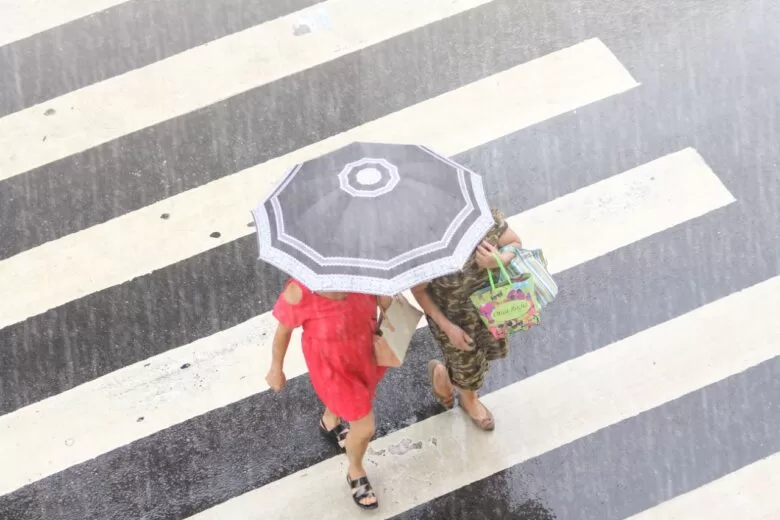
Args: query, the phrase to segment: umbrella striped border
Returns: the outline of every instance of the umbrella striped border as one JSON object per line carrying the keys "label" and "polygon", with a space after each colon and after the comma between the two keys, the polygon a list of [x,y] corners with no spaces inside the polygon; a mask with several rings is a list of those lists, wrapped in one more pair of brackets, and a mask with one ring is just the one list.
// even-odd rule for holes
{"label": "umbrella striped border", "polygon": [[[397,276],[385,279],[369,276],[318,273],[293,256],[272,245],[271,225],[267,214],[269,201],[272,206],[277,195],[293,178],[303,163],[293,166],[252,213],[255,223],[258,242],[259,259],[277,267],[305,285],[311,290],[320,291],[330,290],[385,295],[394,295],[418,284],[458,271],[494,223],[491,211],[487,201],[481,176],[467,168],[421,145],[413,145],[458,170],[460,187],[465,190],[466,173],[470,174],[476,207],[472,201],[466,198],[468,206],[458,214],[459,220],[454,220],[448,228],[443,239],[416,249],[385,262],[369,261],[359,262],[366,259],[343,258],[337,257],[326,259],[307,246],[277,228],[277,238],[286,244],[299,249],[304,254],[311,254],[310,259],[324,266],[333,265],[356,267],[368,267],[381,270],[388,270],[419,255],[430,253],[447,247],[452,235],[468,214],[477,209],[481,214],[468,228],[453,253],[445,258],[440,258],[412,268]],[[281,220],[281,212],[275,211],[276,218]]]}

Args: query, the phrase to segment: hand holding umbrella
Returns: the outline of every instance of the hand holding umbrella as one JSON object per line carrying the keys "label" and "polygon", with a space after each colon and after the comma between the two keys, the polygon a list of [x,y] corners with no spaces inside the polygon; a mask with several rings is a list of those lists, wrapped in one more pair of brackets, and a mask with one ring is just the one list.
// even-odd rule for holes
{"label": "hand holding umbrella", "polygon": [[513,253],[511,252],[500,253],[496,246],[484,240],[476,249],[476,262],[478,266],[484,269],[497,269],[499,266],[496,261],[496,254],[500,259],[505,266],[513,257]]}

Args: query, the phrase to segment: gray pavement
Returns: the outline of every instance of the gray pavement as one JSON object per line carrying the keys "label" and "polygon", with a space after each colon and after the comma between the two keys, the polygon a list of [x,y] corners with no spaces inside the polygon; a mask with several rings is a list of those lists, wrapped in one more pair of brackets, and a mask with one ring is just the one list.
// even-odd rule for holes
{"label": "gray pavement", "polygon": [[[780,60],[780,3],[758,0],[553,1],[542,2],[503,0],[414,31],[0,182],[0,261],[312,143],[471,82],[592,37],[600,38],[642,86],[462,152],[454,158],[485,175],[489,197],[508,214],[518,213],[685,147],[694,147],[738,201],[556,275],[563,292],[538,332],[513,340],[510,358],[494,365],[484,391],[493,392],[780,274]],[[780,451],[780,357],[757,366],[399,514],[406,519],[624,519]],[[262,392],[167,428],[0,496],[0,518],[12,520],[183,519],[337,455],[316,430],[319,408],[306,374],[292,379],[281,396]],[[7,415],[122,368],[241,323],[270,310],[286,275],[256,260],[256,241],[250,235],[114,287],[109,287],[0,330],[0,414]],[[316,2],[287,0],[268,4],[246,0],[200,2],[131,0],[105,11],[0,48],[0,118]],[[402,369],[392,370],[380,386],[376,406],[378,439],[439,413],[426,382],[425,361],[440,355],[428,331],[421,329]],[[47,291],[43,282],[29,291]],[[245,518],[265,518],[254,510]]]}

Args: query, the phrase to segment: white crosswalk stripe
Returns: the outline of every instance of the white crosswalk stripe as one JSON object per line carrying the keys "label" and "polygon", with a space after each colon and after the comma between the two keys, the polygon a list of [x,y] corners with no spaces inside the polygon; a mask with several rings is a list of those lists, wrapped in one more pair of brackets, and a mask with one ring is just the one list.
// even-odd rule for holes
{"label": "white crosswalk stripe", "polygon": [[[656,520],[660,519],[677,520],[725,520],[737,517],[752,520],[768,520],[780,517],[780,495],[776,491],[780,483],[780,453],[777,453],[716,480],[631,517],[626,520]],[[717,504],[717,507],[704,508],[702,504]]]}
{"label": "white crosswalk stripe", "polygon": [[[356,140],[421,143],[449,156],[486,149],[492,144],[560,121],[577,122],[577,110],[601,110],[629,96],[642,94],[642,80],[598,34],[452,86],[443,92],[234,173],[81,228],[0,261],[0,398],[0,511],[22,519],[81,518],[305,519],[316,509],[320,518],[347,518],[356,511],[345,483],[346,459],[325,447],[284,454],[270,440],[256,461],[234,461],[255,413],[263,416],[293,444],[310,438],[294,424],[317,424],[318,403],[296,401],[296,393],[271,397],[265,381],[275,323],[267,300],[250,320],[227,326],[230,309],[212,307],[215,332],[182,342],[153,345],[154,354],[117,367],[109,360],[133,341],[136,325],[129,316],[97,346],[86,345],[101,309],[90,308],[88,298],[102,292],[115,295],[117,314],[126,295],[143,291],[151,275],[169,272],[169,284],[187,284],[177,269],[198,256],[210,259],[237,250],[252,231],[249,210],[289,166]],[[400,413],[379,392],[381,433],[370,445],[368,470],[381,502],[378,519],[406,515],[546,455],[729,381],[780,357],[780,277],[768,277],[655,323],[598,343],[576,335],[603,325],[577,315],[576,306],[588,306],[589,291],[604,288],[601,297],[630,302],[617,277],[590,267],[605,258],[710,221],[741,204],[723,180],[720,167],[689,142],[566,193],[552,195],[530,208],[519,203],[525,184],[542,182],[543,173],[518,171],[512,179],[485,176],[488,187],[513,208],[509,220],[528,246],[543,248],[555,275],[580,269],[597,277],[561,290],[558,305],[570,305],[569,322],[556,321],[556,312],[528,337],[537,352],[552,344],[546,328],[588,345],[571,351],[566,359],[531,375],[514,372],[504,386],[482,396],[496,417],[497,429],[488,436],[475,429],[459,409],[431,416],[420,412],[429,391],[424,384],[390,390],[420,399],[420,404]],[[327,0],[0,118],[0,183],[23,182],[33,170],[167,121],[188,123],[187,115],[247,92],[260,92],[279,79],[320,73],[346,57],[395,38],[416,41],[427,27],[450,23],[463,13],[503,12],[499,0]],[[630,520],[685,518],[774,518],[780,511],[775,495],[778,454],[766,447],[761,456],[668,498],[631,511]],[[0,0],[0,47],[70,23],[77,32],[80,19],[111,8],[133,9],[137,0],[77,0],[43,8],[38,1]],[[425,321],[421,321],[410,361],[396,371],[409,381],[427,382],[426,367],[413,356],[430,357]],[[147,483],[142,497],[131,486],[72,502],[74,490],[106,485],[128,473]],[[307,380],[297,332],[285,360],[290,382]],[[57,350],[66,362],[56,372],[29,352]],[[175,460],[178,449],[182,460],[165,475],[149,470],[152,459]],[[63,180],[38,178],[13,194],[35,204],[37,183]],[[186,299],[209,300],[211,287],[177,302],[183,314],[198,306]],[[235,422],[210,430],[220,409],[236,416]],[[216,476],[222,460],[237,477],[225,483]],[[506,366],[519,367],[526,352],[514,347]],[[58,392],[47,396],[39,377],[57,382]],[[637,281],[648,273],[615,264]],[[97,165],[85,160],[81,167],[99,169],[112,158],[104,156]],[[169,329],[177,325],[148,320],[147,326]],[[215,466],[196,469],[190,455]],[[662,306],[667,295],[640,304]],[[205,435],[209,446],[188,446]],[[92,374],[80,383],[76,370]]]}
{"label": "white crosswalk stripe", "polygon": [[[295,35],[294,28],[306,13],[295,13],[226,37],[136,70],[76,91],[0,119],[0,179],[4,179],[149,126],[193,111],[316,65],[489,2],[491,0],[431,0],[424,4],[411,0],[329,0],[318,8],[325,8],[333,20],[333,30],[313,32],[302,37]],[[47,110],[56,110],[58,118],[46,117]]]}
{"label": "white crosswalk stripe", "polygon": [[[0,454],[5,460],[26,470],[6,475],[0,481],[0,491],[12,491],[31,479],[38,479],[159,430],[268,389],[264,381],[254,376],[267,373],[275,321],[269,312],[233,328],[135,364],[0,418],[0,429],[9,432]],[[694,151],[687,149],[509,218],[512,228],[528,230],[524,235],[527,244],[543,245],[551,253],[550,270],[559,272],[677,224],[733,202],[733,198]],[[292,345],[286,371],[289,378],[306,373],[298,332]],[[140,414],[146,417],[142,426],[128,429]],[[194,368],[190,371],[181,371],[178,367],[189,362]],[[70,448],[63,443],[66,439],[77,441]]]}
{"label": "white crosswalk stripe", "polygon": [[[353,141],[419,142],[448,155],[454,155],[527,126],[634,87],[636,83],[599,40],[591,40],[473,83],[275,159],[124,215],[105,223],[42,245],[0,263],[0,290],[21,296],[0,303],[0,326],[8,325],[80,297],[148,273],[249,234],[247,207],[252,207],[256,193],[265,193],[290,166],[328,152]],[[47,291],[43,293],[19,291],[41,277],[47,276]],[[161,226],[160,215],[166,213],[174,217]],[[222,235],[217,241],[209,235],[215,228]]]}
{"label": "white crosswalk stripe", "polygon": [[[483,400],[501,422],[494,435],[486,438],[456,409],[383,437],[373,443],[377,487],[380,494],[392,498],[382,511],[380,518],[388,518],[412,507],[526,460],[772,358],[780,354],[780,325],[765,326],[780,308],[780,276],[733,296],[707,305],[697,310],[492,393]],[[292,519],[304,517],[315,500],[322,505],[321,518],[341,518],[355,507],[344,499],[341,480],[346,471],[345,459],[338,457],[330,459],[195,516],[203,520],[235,517]],[[423,441],[421,449],[410,451],[402,457],[381,457],[404,440]],[[741,330],[720,331],[717,324],[735,318],[746,325],[748,336]],[[408,474],[415,474],[414,467],[424,468],[424,486]],[[747,348],[739,351],[731,348],[736,341],[745,341]],[[706,356],[709,362],[703,367],[699,361]],[[460,453],[459,457],[444,457],[448,453]],[[753,311],[760,307],[767,313]]]}

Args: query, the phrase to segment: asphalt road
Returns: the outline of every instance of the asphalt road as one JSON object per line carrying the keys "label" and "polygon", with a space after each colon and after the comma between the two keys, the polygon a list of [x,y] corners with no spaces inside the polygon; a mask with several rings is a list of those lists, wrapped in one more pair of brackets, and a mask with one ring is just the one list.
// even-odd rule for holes
{"label": "asphalt road", "polygon": [[[454,158],[484,175],[489,197],[508,215],[518,214],[679,150],[694,148],[736,201],[556,273],[563,292],[539,329],[513,340],[510,358],[494,364],[483,393],[492,393],[532,379],[571,361],[780,275],[780,4],[766,0],[535,1],[497,0],[360,50],[133,131],[0,180],[0,272],[8,281],[17,272],[2,266],[39,246],[70,236],[507,69],[597,37],[637,81],[637,87],[463,149]],[[286,276],[256,260],[256,240],[248,235],[39,311],[0,329],[0,441],[0,466],[8,476],[0,484],[0,518],[9,520],[184,519],[337,456],[316,431],[319,406],[305,374],[291,379],[282,395],[260,391],[102,449],[96,447],[89,457],[28,478],[23,467],[7,465],[17,449],[35,459],[38,447],[9,445],[12,429],[32,427],[18,414],[117,371],[228,329],[269,311]],[[419,519],[621,519],[637,514],[780,452],[780,349],[764,361],[516,463],[508,463],[432,499],[414,500],[393,518]],[[310,0],[265,3],[246,0],[184,1],[132,0],[0,47],[0,125],[30,109],[45,110],[49,101],[316,3]],[[387,375],[376,398],[377,440],[440,415],[430,394],[424,364],[439,354],[427,329],[419,330],[405,365]],[[41,272],[36,282],[15,290],[45,295],[58,281]],[[133,409],[154,408],[167,398],[151,392]],[[711,519],[720,505],[702,500],[696,514]],[[424,482],[427,469],[409,465],[410,479]],[[264,518],[261,505],[240,518]],[[0,136],[0,143],[28,137],[17,134]],[[180,390],[189,399],[202,399],[196,390]],[[743,323],[725,321],[723,329],[739,329]],[[149,103],[164,112],[165,98]],[[83,126],[76,131],[88,137],[94,128]],[[390,489],[379,500],[393,501]],[[778,326],[767,318],[766,331]]]}

